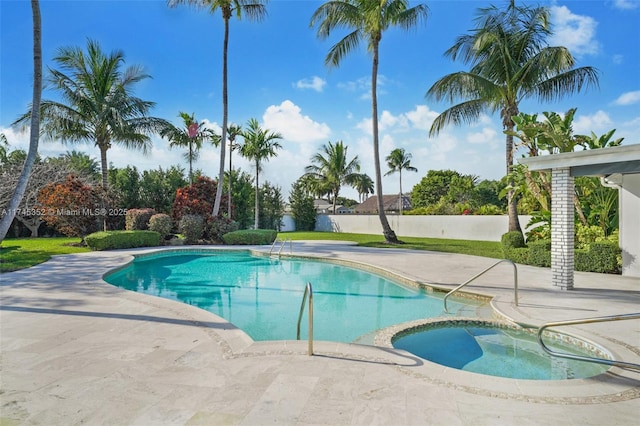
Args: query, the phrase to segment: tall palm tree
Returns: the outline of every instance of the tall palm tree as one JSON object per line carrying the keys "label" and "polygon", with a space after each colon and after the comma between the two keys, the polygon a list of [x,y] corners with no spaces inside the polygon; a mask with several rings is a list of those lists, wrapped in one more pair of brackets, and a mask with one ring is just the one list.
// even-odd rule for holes
{"label": "tall palm tree", "polygon": [[348,147],[344,145],[342,141],[339,141],[334,144],[330,141],[322,147],[321,152],[316,153],[311,160],[313,164],[306,167],[305,171],[315,177],[323,185],[321,185],[331,196],[334,215],[336,212],[336,206],[338,195],[343,184],[354,184],[356,177],[360,171],[360,163],[357,156],[348,161],[347,154]]}
{"label": "tall palm tree", "polygon": [[4,240],[18,208],[26,191],[28,182],[33,166],[36,161],[40,130],[40,111],[42,87],[42,59],[41,36],[41,14],[38,0],[31,0],[32,13],[33,47],[33,56],[34,66],[33,77],[32,110],[29,114],[28,118],[30,121],[30,141],[28,154],[14,192],[8,207],[8,213],[4,215],[0,221],[0,243]]}
{"label": "tall palm tree", "polygon": [[[169,123],[165,120],[147,115],[155,103],[135,97],[132,93],[133,85],[149,77],[140,66],[131,66],[121,70],[125,55],[118,49],[105,56],[97,42],[88,39],[86,53],[78,47],[64,47],[59,49],[54,61],[58,63],[61,70],[50,69],[49,83],[60,92],[63,102],[43,100],[41,104],[41,125],[44,135],[51,139],[60,139],[67,143],[92,142],[100,151],[102,184],[105,189],[108,185],[107,176],[108,171],[107,154],[113,143],[119,143],[127,148],[140,149],[146,154],[151,146],[150,134],[160,132]],[[13,123],[25,125],[31,110]]]}
{"label": "tall palm tree", "polygon": [[408,153],[407,154],[403,148],[395,148],[386,158],[387,164],[390,170],[384,175],[387,176],[396,172],[399,172],[399,187],[400,191],[399,206],[399,212],[402,216],[403,205],[402,178],[402,171],[405,170],[415,172],[419,170],[411,165],[412,154]]}
{"label": "tall palm tree", "polygon": [[232,156],[233,152],[238,146],[235,142],[236,137],[240,135],[242,131],[242,127],[234,124],[230,124],[227,131],[229,143],[229,157],[228,192],[228,213],[230,218],[233,218],[232,211],[232,191],[233,185],[232,160]]}
{"label": "tall palm tree", "polygon": [[367,49],[372,55],[372,74],[371,82],[374,161],[376,181],[376,191],[378,195],[378,213],[385,239],[388,243],[400,243],[395,233],[391,228],[384,212],[379,146],[377,91],[377,80],[379,57],[379,45],[384,31],[393,26],[397,26],[403,29],[409,29],[427,17],[428,6],[421,4],[408,8],[408,0],[335,0],[322,4],[314,13],[311,19],[311,27],[318,25],[317,36],[325,40],[335,28],[348,28],[353,30],[331,48],[325,60],[325,64],[331,66],[338,66],[343,58],[364,40],[367,44]]}
{"label": "tall palm tree", "polygon": [[[476,29],[457,38],[455,43],[445,54],[455,60],[459,58],[465,63],[471,65],[471,69],[450,74],[438,80],[427,92],[427,97],[440,101],[444,99],[451,103],[461,101],[442,112],[434,121],[430,130],[430,136],[436,135],[448,124],[474,123],[484,111],[494,112],[499,111],[506,134],[506,170],[508,175],[513,165],[513,117],[519,113],[519,102],[526,98],[536,98],[543,102],[549,102],[580,91],[584,87],[598,84],[597,70],[591,67],[574,68],[575,60],[566,47],[550,47],[547,42],[552,33],[549,24],[549,10],[543,7],[515,6],[515,0],[511,0],[505,11],[493,6],[479,9]],[[509,231],[521,231],[513,191],[508,194]]]}
{"label": "tall palm tree", "polygon": [[218,215],[222,197],[222,184],[224,177],[225,159],[227,135],[228,117],[228,85],[227,81],[228,57],[229,25],[231,17],[235,15],[237,19],[241,19],[244,13],[248,19],[255,21],[260,21],[267,15],[266,6],[267,0],[168,0],[169,7],[174,7],[180,4],[187,4],[207,9],[212,14],[220,9],[224,23],[223,54],[222,85],[223,116],[222,125],[220,151],[219,177],[213,211],[213,217]]}
{"label": "tall palm tree", "polygon": [[261,163],[266,160],[267,161],[272,157],[277,156],[276,150],[282,148],[277,139],[282,139],[282,135],[276,132],[272,132],[261,128],[258,122],[255,118],[251,118],[247,124],[247,129],[240,133],[244,139],[244,143],[240,148],[240,154],[244,157],[254,162],[256,171],[255,186],[255,205],[254,228],[258,230],[259,224],[259,174],[261,170]]}
{"label": "tall palm tree", "polygon": [[185,147],[189,150],[183,155],[189,164],[189,178],[191,185],[193,182],[193,164],[199,157],[199,151],[202,147],[203,142],[207,140],[211,141],[216,147],[219,142],[219,137],[210,129],[206,128],[204,122],[198,123],[195,119],[193,114],[190,115],[184,112],[179,112],[179,117],[183,119],[184,127],[179,128],[169,123],[160,133],[162,137],[166,137],[170,143],[170,147]]}

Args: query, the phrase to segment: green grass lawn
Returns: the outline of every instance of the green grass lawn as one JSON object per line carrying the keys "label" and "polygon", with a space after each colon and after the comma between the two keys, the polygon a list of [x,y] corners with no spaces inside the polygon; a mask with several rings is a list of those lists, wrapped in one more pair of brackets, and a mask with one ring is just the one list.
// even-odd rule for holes
{"label": "green grass lawn", "polygon": [[[500,259],[504,257],[500,242],[455,240],[430,238],[400,237],[404,244],[396,245],[386,244],[382,235],[321,232],[286,232],[278,234],[280,238],[289,238],[293,240],[329,240],[352,241],[363,247],[388,248],[397,248],[419,250],[425,250],[482,256]],[[86,247],[77,246],[81,240],[77,238],[27,238],[23,239],[5,239],[0,246],[0,272],[8,272],[26,268],[49,260],[52,255],[76,253],[91,251]]]}
{"label": "green grass lawn", "polygon": [[0,272],[8,272],[26,268],[46,261],[50,259],[52,255],[76,253],[90,251],[89,248],[82,246],[76,246],[82,241],[78,238],[26,238],[22,239],[5,239],[0,246]]}
{"label": "green grass lawn", "polygon": [[279,234],[279,238],[289,238],[293,240],[329,240],[352,241],[356,242],[359,246],[382,248],[395,248],[419,250],[425,250],[482,256],[499,259],[504,258],[501,242],[460,240],[430,238],[408,237],[398,237],[405,244],[386,244],[382,235],[324,232],[285,232]]}

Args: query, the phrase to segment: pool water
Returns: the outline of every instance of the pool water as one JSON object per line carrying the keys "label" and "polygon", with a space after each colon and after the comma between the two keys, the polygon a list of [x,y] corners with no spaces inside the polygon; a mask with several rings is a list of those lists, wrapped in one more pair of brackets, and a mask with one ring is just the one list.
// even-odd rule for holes
{"label": "pool water", "polygon": [[[574,379],[591,377],[605,372],[609,367],[594,363],[553,357],[544,352],[538,342],[536,335],[525,331],[505,328],[474,326],[458,326],[454,327],[437,327],[404,335],[393,340],[393,347],[405,350],[427,360],[456,369],[488,375],[519,379],[546,380],[555,380]],[[564,343],[558,339],[550,340],[545,338],[545,343],[551,348],[559,352],[590,356],[594,355],[573,345]]]}
{"label": "pool water", "polygon": [[[443,299],[420,289],[401,285],[381,276],[361,270],[331,263],[301,259],[278,259],[252,255],[248,252],[230,252],[220,251],[212,254],[189,254],[153,255],[136,258],[132,264],[103,278],[109,283],[130,290],[183,302],[213,312],[243,330],[254,340],[294,340],[304,290],[307,282],[312,283],[314,300],[314,340],[371,343],[376,330],[406,321],[443,315]],[[477,307],[480,302],[453,300],[451,312]],[[301,328],[301,338],[307,338],[307,311],[306,307]]]}

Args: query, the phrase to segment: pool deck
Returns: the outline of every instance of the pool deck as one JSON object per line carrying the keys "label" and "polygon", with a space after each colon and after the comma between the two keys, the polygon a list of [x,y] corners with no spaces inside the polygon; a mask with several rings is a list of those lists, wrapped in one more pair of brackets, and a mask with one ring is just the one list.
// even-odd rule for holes
{"label": "pool deck", "polygon": [[[633,425],[640,416],[640,373],[614,368],[596,378],[560,381],[541,381],[506,379],[464,372],[427,362],[406,352],[383,347],[315,341],[315,356],[307,356],[307,341],[255,342],[216,315],[181,303],[126,291],[109,285],[100,279],[104,273],[131,260],[131,254],[153,250],[129,250],[58,256],[39,266],[0,275],[0,425],[93,425],[474,425]],[[513,269],[506,263],[495,268],[467,287],[472,291],[493,296],[493,306],[502,316],[525,324],[640,312],[640,279],[591,273],[575,273],[575,290],[564,291],[551,287],[551,270],[518,265],[519,306],[514,306]],[[444,253],[410,251],[398,249],[370,249],[332,242],[293,242],[293,253],[365,263],[420,282],[450,289],[494,263],[495,259]],[[561,329],[605,347],[621,361],[640,363],[640,319],[566,327]],[[268,246],[250,248],[268,252]]]}

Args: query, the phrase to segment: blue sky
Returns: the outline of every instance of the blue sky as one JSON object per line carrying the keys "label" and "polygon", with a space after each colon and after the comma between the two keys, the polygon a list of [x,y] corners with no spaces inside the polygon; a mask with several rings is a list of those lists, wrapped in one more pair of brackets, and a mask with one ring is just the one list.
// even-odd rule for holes
{"label": "blue sky", "polygon": [[[319,40],[309,25],[310,17],[322,2],[273,0],[267,5],[268,17],[261,22],[231,20],[229,55],[229,120],[242,125],[254,116],[263,127],[283,134],[282,150],[264,166],[260,179],[281,186],[285,194],[324,143],[342,140],[348,147],[349,156],[359,156],[363,171],[374,178],[371,132],[370,78],[371,60],[364,45],[345,59],[339,68],[328,69],[323,63],[329,48],[347,32],[338,32],[328,40]],[[104,51],[122,49],[127,65],[139,64],[153,77],[137,85],[136,96],[157,102],[152,114],[180,124],[177,112],[195,113],[195,118],[217,129],[222,121],[221,82],[223,25],[219,11],[214,14],[186,6],[169,8],[166,1],[146,0],[131,1],[101,0],[67,1],[41,0],[44,65],[56,67],[52,59],[60,46],[86,46],[87,37],[99,41]],[[498,115],[484,116],[475,126],[448,127],[435,138],[427,137],[432,120],[449,105],[425,99],[424,94],[438,78],[467,67],[442,56],[458,37],[474,28],[474,18],[479,7],[507,4],[505,0],[426,1],[430,14],[424,25],[408,32],[392,29],[385,33],[381,43],[379,77],[379,112],[383,174],[387,169],[384,157],[395,148],[403,148],[413,155],[412,163],[419,173],[403,173],[403,192],[407,192],[431,169],[451,169],[485,179],[500,179],[505,173],[504,137]],[[600,71],[600,87],[549,105],[524,100],[519,107],[525,113],[562,112],[577,106],[574,129],[577,134],[602,133],[615,128],[617,137],[625,137],[624,144],[640,143],[640,0],[558,0],[535,2],[550,7],[555,34],[550,44],[567,46],[577,59],[577,66],[594,66]],[[0,131],[6,135],[12,148],[27,148],[28,134],[18,132],[9,125],[27,108],[31,98],[32,59],[31,12],[29,1],[0,0]],[[187,168],[179,150],[170,150],[166,141],[154,136],[150,155],[113,146],[107,157],[117,168],[132,164],[142,170],[178,164]],[[41,156],[53,156],[76,148],[98,159],[100,153],[91,145],[63,145],[57,142],[40,142]],[[206,146],[195,166],[211,177],[218,176],[219,149]],[[383,178],[384,193],[398,193],[398,174]],[[251,165],[234,153],[233,165],[253,174]],[[355,191],[345,187],[342,195],[358,199]],[[56,94],[45,90],[44,99],[54,99]]]}

